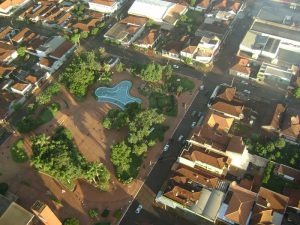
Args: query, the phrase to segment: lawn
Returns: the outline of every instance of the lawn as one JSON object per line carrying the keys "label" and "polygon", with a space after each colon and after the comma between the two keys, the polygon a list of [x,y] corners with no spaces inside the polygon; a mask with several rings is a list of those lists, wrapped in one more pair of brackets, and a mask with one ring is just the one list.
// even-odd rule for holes
{"label": "lawn", "polygon": [[10,149],[12,158],[16,163],[22,163],[28,161],[29,158],[24,149],[24,143],[23,139],[18,139]]}
{"label": "lawn", "polygon": [[160,113],[162,113],[167,116],[171,116],[176,117],[177,115],[178,108],[177,107],[177,102],[174,96],[175,95],[168,95],[154,92],[150,94],[149,99],[149,104],[150,108],[155,108]]}
{"label": "lawn", "polygon": [[180,86],[183,88],[183,92],[190,91],[192,91],[195,87],[195,86],[194,82],[187,78],[178,76],[177,75],[173,75],[168,81],[166,85],[167,85],[168,92],[169,91],[175,93],[176,93],[177,87]]}

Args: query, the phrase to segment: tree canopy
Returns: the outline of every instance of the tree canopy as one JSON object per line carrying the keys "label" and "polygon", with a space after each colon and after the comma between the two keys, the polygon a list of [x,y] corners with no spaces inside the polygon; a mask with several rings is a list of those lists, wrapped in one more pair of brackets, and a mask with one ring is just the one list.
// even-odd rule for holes
{"label": "tree canopy", "polygon": [[74,58],[65,70],[59,77],[59,81],[67,87],[70,91],[73,94],[77,97],[80,98],[84,97],[87,93],[89,85],[91,85],[95,79],[96,75],[98,75],[99,69],[100,71],[100,66],[97,60],[95,53],[92,51],[90,52],[86,52]]}
{"label": "tree canopy", "polygon": [[103,164],[96,162],[87,162],[85,158],[80,153],[73,142],[72,136],[70,132],[64,128],[59,128],[52,137],[44,135],[45,134],[37,136],[32,139],[32,152],[33,150],[32,162],[37,169],[46,173],[54,177],[64,185],[69,188],[73,188],[74,181],[79,178],[83,178],[102,190],[107,190],[110,174]]}
{"label": "tree canopy", "polygon": [[153,63],[149,63],[151,64],[148,64],[142,69],[140,73],[141,79],[146,81],[149,82],[157,82],[161,80],[162,80],[163,70],[163,66],[162,66],[159,64]]}
{"label": "tree canopy", "polygon": [[300,87],[299,87],[295,89],[293,93],[293,96],[298,99],[300,98]]}
{"label": "tree canopy", "polygon": [[111,161],[115,167],[117,176],[120,180],[124,182],[129,182],[137,174],[141,159],[142,156],[147,152],[148,148],[155,144],[155,140],[150,139],[149,136],[151,132],[151,127],[153,130],[155,125],[163,123],[165,119],[163,115],[158,113],[153,109],[142,111],[134,105],[129,104],[125,111],[127,114],[129,122],[128,123],[129,135],[126,139],[119,143],[111,146]]}

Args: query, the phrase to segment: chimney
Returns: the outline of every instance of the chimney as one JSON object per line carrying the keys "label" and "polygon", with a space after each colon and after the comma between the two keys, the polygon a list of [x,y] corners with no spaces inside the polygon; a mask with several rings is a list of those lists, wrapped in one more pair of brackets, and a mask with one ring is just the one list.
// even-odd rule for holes
{"label": "chimney", "polygon": [[62,225],[62,223],[60,221],[48,206],[44,203],[38,200],[33,204],[33,205],[31,208],[32,212],[40,219],[43,224],[48,225]]}

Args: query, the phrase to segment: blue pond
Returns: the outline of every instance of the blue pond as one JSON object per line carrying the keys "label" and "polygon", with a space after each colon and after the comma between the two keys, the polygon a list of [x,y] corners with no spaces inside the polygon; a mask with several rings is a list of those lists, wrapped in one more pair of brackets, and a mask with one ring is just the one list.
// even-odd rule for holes
{"label": "blue pond", "polygon": [[132,86],[132,82],[127,80],[124,80],[119,83],[113,87],[112,88],[104,87],[100,87],[95,90],[95,94],[98,99],[98,101],[103,102],[107,102],[116,105],[122,109],[124,109],[127,104],[130,103],[134,102],[141,103],[142,101],[141,99],[131,96],[129,92]]}

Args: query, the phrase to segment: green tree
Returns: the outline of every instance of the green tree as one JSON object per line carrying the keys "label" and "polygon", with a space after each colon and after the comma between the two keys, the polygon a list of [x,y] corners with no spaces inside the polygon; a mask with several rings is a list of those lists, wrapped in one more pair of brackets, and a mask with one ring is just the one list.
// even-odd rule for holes
{"label": "green tree", "polygon": [[71,42],[77,45],[80,45],[80,34],[73,34],[70,39]]}
{"label": "green tree", "polygon": [[146,27],[147,25],[147,27],[151,27],[155,24],[154,20],[150,19],[147,21]]}
{"label": "green tree", "polygon": [[115,68],[116,72],[122,72],[124,69],[124,64],[121,62],[120,62],[116,64]]}
{"label": "green tree", "polygon": [[80,223],[78,219],[76,218],[68,218],[64,220],[63,225],[80,225]]}
{"label": "green tree", "polygon": [[196,0],[190,0],[190,4],[191,6],[195,6]]}
{"label": "green tree", "polygon": [[178,87],[177,85],[176,92],[177,96],[179,96],[183,91],[183,87],[179,85]]}
{"label": "green tree", "polygon": [[26,47],[19,47],[17,50],[18,56],[23,57],[25,56],[26,52]]}
{"label": "green tree", "polygon": [[179,19],[181,22],[187,22],[188,18],[186,15],[181,15]]}
{"label": "green tree", "polygon": [[98,34],[99,32],[99,28],[96,27],[91,30],[91,34],[94,36]]}
{"label": "green tree", "polygon": [[270,161],[269,161],[266,167],[264,172],[264,176],[262,182],[263,184],[267,184],[273,171],[273,163]]}
{"label": "green tree", "polygon": [[90,209],[88,212],[88,213],[91,218],[95,218],[99,216],[98,215],[99,213],[97,208],[93,209]]}
{"label": "green tree", "polygon": [[131,148],[123,141],[118,144],[113,145],[111,148],[111,161],[115,167],[117,167],[122,171],[126,171],[129,169],[131,161],[132,161],[131,156]]}
{"label": "green tree", "polygon": [[89,34],[90,33],[85,31],[81,33],[80,34],[80,38],[84,39],[88,38]]}
{"label": "green tree", "polygon": [[105,48],[104,47],[100,47],[98,50],[98,52],[101,58],[102,57],[103,57],[106,52]]}
{"label": "green tree", "polygon": [[140,74],[142,79],[148,82],[157,82],[161,80],[162,80],[163,68],[160,64],[151,63],[144,66],[146,67],[142,69]]}
{"label": "green tree", "polygon": [[133,153],[139,156],[143,155],[146,151],[147,153],[148,147],[146,143],[140,143],[142,144],[134,145],[132,151],[133,149]]}
{"label": "green tree", "polygon": [[285,147],[286,143],[284,139],[285,138],[279,138],[277,139],[276,139],[274,143],[275,147],[281,149]]}
{"label": "green tree", "polygon": [[81,98],[85,96],[87,92],[89,85],[90,85],[94,82],[96,75],[99,71],[100,67],[98,63],[94,52],[90,52],[86,52],[74,58],[65,70],[59,77],[59,82],[60,82],[66,86],[70,91],[73,94],[77,97]]}
{"label": "green tree", "polygon": [[104,63],[102,67],[102,69],[105,73],[106,72],[110,71],[110,65],[106,63]]}
{"label": "green tree", "polygon": [[183,59],[184,63],[189,65],[192,64],[192,59],[188,57],[186,57]]}
{"label": "green tree", "polygon": [[165,80],[166,80],[170,79],[173,73],[173,69],[171,65],[169,64],[168,64],[164,67],[164,71],[162,72],[164,72]]}
{"label": "green tree", "polygon": [[298,99],[299,97],[300,99],[300,87],[299,87],[295,89],[293,93],[293,96]]}

